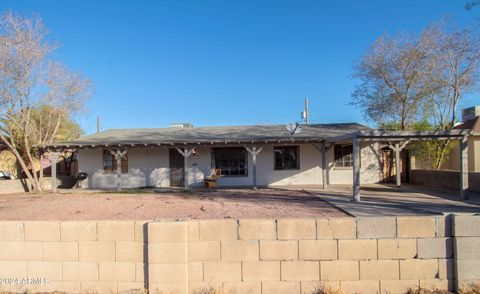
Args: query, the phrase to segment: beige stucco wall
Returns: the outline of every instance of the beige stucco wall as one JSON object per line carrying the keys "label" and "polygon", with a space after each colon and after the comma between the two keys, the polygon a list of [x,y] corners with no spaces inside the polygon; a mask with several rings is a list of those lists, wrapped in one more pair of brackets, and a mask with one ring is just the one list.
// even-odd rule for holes
{"label": "beige stucco wall", "polygon": [[[476,134],[468,137],[468,166],[470,172],[480,172],[480,134]],[[461,144],[457,143],[450,153],[449,158],[441,167],[442,170],[449,170],[460,171],[460,145]],[[412,169],[430,170],[433,168],[427,164],[423,162],[418,158],[414,158],[412,162]]]}
{"label": "beige stucco wall", "polygon": [[[321,154],[312,144],[300,144],[300,169],[294,170],[274,170],[274,162],[273,145],[265,145],[263,151],[257,156],[257,184],[261,186],[290,185],[322,185]],[[131,188],[146,186],[169,187],[169,159],[168,148],[136,148],[128,149],[128,163],[129,167],[128,174],[122,174],[122,186]],[[78,154],[79,166],[79,171],[88,172],[89,178],[83,183],[83,187],[94,188],[116,188],[116,174],[107,174],[103,172],[102,149],[81,149]],[[211,146],[201,146],[196,149],[197,155],[189,158],[189,185],[194,186],[201,186],[205,177],[211,174]],[[377,145],[363,144],[361,151],[361,182],[366,183],[380,182],[380,163],[377,156]],[[328,151],[329,179],[329,184],[352,184],[352,168],[336,168],[333,163],[334,155],[333,147]],[[217,182],[221,186],[252,186],[253,165],[251,156],[248,156],[248,176],[223,177]]]}
{"label": "beige stucco wall", "polygon": [[[310,294],[321,286],[347,293],[405,293],[410,289],[452,289],[480,281],[480,256],[477,249],[480,245],[480,216],[468,215],[448,216],[333,218],[209,220],[107,221],[0,221],[0,278],[7,279],[0,284],[0,291],[23,292],[43,292],[64,291],[68,293],[138,293],[131,290],[149,288],[149,293],[199,293],[211,287],[222,293],[242,293],[269,294],[273,293]],[[26,278],[48,279],[44,284],[14,283]]]}

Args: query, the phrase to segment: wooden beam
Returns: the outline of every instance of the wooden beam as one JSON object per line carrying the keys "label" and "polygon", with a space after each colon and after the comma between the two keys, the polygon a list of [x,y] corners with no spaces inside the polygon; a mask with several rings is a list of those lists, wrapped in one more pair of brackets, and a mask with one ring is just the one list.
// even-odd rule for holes
{"label": "wooden beam", "polygon": [[110,153],[115,157],[117,165],[116,170],[116,178],[117,190],[119,193],[122,189],[121,184],[121,161],[123,157],[127,154],[127,150],[122,151],[118,149],[116,150],[110,150]]}
{"label": "wooden beam", "polygon": [[51,168],[51,189],[53,193],[56,193],[57,191],[57,168],[56,170],[57,164],[57,154],[56,152],[52,152],[51,154],[50,152]]}
{"label": "wooden beam", "polygon": [[183,150],[181,148],[175,147],[175,148],[184,158],[184,189],[187,190],[190,188],[189,183],[189,177],[188,160],[191,155],[195,149],[196,147],[191,148],[189,149],[188,147],[184,147]]}
{"label": "wooden beam", "polygon": [[357,202],[361,202],[360,189],[360,139],[357,137],[352,140],[353,150],[353,201]]}
{"label": "wooden beam", "polygon": [[334,144],[326,144],[323,140],[321,144],[314,143],[313,145],[317,150],[321,152],[322,160],[321,168],[322,170],[322,188],[325,189],[327,188],[329,175],[329,171],[327,159],[327,152],[331,149]]}
{"label": "wooden beam", "polygon": [[463,200],[467,200],[469,199],[468,190],[469,186],[468,179],[469,174],[468,165],[468,137],[464,136],[461,141],[460,144],[460,189],[461,199]]}

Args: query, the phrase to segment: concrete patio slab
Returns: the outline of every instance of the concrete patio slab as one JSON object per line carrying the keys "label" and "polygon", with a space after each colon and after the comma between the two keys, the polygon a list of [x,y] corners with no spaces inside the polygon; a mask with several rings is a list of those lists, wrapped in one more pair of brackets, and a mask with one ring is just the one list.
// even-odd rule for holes
{"label": "concrete patio slab", "polygon": [[438,188],[419,185],[404,184],[400,189],[393,185],[381,184],[370,184],[361,186],[361,202],[352,202],[352,187],[344,185],[331,185],[325,190],[317,186],[305,186],[300,188],[311,193],[353,216],[361,217],[366,216],[387,216],[410,215],[438,215],[454,213],[480,213],[480,194],[471,192],[470,195],[471,200],[465,201],[460,200],[459,192],[455,191]]}

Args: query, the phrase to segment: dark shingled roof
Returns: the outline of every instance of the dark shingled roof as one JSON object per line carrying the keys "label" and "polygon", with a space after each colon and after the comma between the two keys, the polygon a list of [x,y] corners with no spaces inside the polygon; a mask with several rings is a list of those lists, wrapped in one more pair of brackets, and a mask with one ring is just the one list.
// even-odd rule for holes
{"label": "dark shingled roof", "polygon": [[43,147],[81,147],[85,145],[131,145],[154,144],[194,144],[223,143],[227,142],[232,143],[266,142],[291,141],[297,142],[306,141],[320,141],[325,139],[360,130],[371,130],[370,128],[356,123],[340,123],[336,124],[312,124],[307,127],[300,125],[301,131],[291,136],[285,125],[230,126],[179,128],[174,127],[168,128],[113,129],[106,130],[96,134],[85,136],[70,142],[54,143]]}

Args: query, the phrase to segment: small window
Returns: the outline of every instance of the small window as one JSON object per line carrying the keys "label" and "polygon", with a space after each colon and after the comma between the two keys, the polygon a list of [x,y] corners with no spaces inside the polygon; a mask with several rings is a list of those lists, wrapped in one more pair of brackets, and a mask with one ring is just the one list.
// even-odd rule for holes
{"label": "small window", "polygon": [[[111,154],[110,150],[105,149],[104,151],[103,149],[103,162],[104,172],[107,173],[116,173],[117,169],[117,161],[113,155]],[[128,173],[128,154],[125,154],[122,159],[121,162],[121,173]]]}
{"label": "small window", "polygon": [[212,148],[212,165],[216,171],[217,170],[220,175],[227,176],[248,176],[248,164],[247,153],[244,147],[227,147],[225,148]]}
{"label": "small window", "polygon": [[334,146],[334,157],[335,167],[352,167],[353,165],[353,149],[352,145],[348,145],[336,144]]}
{"label": "small window", "polygon": [[295,169],[299,169],[299,146],[275,146],[274,149],[274,156],[275,162],[274,169],[279,170]]}

